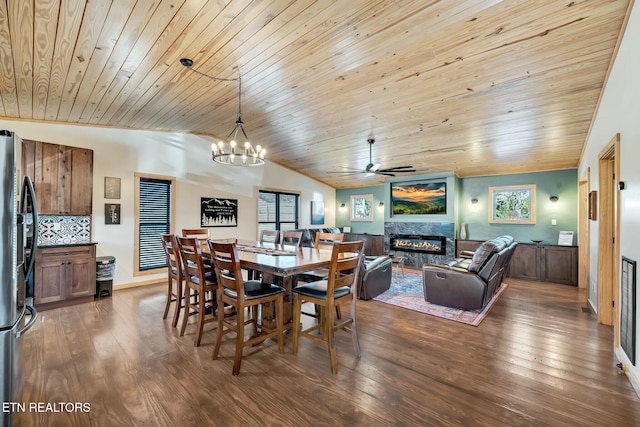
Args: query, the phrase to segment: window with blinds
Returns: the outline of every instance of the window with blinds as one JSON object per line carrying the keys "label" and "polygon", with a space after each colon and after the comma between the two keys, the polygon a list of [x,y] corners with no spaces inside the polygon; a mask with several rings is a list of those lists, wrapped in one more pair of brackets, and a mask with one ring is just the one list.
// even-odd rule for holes
{"label": "window with blinds", "polygon": [[263,190],[259,190],[258,201],[258,235],[263,230],[279,230],[284,231],[298,228],[299,196],[298,194],[280,192]]}
{"label": "window with blinds", "polygon": [[139,247],[138,254],[138,270],[143,271],[166,267],[167,263],[160,234],[171,232],[171,194],[172,180],[155,179],[140,177],[139,184],[139,193],[138,243]]}

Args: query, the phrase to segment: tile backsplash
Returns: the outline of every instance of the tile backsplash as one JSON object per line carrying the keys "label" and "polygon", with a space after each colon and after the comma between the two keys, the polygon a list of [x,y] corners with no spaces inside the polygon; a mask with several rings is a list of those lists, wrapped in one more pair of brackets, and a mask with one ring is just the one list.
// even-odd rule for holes
{"label": "tile backsplash", "polygon": [[38,234],[38,245],[43,246],[84,243],[90,243],[91,235],[91,216],[68,216],[40,215],[38,218],[39,227]]}

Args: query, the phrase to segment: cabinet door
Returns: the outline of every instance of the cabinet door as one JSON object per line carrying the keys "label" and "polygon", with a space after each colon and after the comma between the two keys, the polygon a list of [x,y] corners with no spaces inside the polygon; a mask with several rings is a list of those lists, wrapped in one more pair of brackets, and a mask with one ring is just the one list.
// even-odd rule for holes
{"label": "cabinet door", "polygon": [[35,284],[34,293],[34,303],[37,305],[60,301],[65,298],[65,285],[67,272],[66,259],[59,257],[48,257],[41,256],[37,263],[34,273],[34,280]]}
{"label": "cabinet door", "polygon": [[61,146],[40,142],[36,142],[35,151],[34,186],[39,213],[46,215],[57,215],[61,213],[59,195],[64,187],[64,170],[59,170],[59,158],[64,155],[64,149],[60,152]]}
{"label": "cabinet door", "polygon": [[577,260],[578,252],[576,247],[548,246],[541,248],[541,280],[543,281],[577,286],[578,264]]}
{"label": "cabinet door", "polygon": [[518,244],[510,261],[509,266],[509,277],[530,280],[539,280],[540,265],[539,261],[538,246],[532,245]]}
{"label": "cabinet door", "polygon": [[67,297],[70,298],[93,295],[95,294],[95,259],[87,257],[79,257],[70,261],[68,265],[68,278]]}
{"label": "cabinet door", "polygon": [[73,196],[69,198],[67,210],[74,215],[92,215],[92,208],[93,170],[93,151],[88,149],[75,148],[67,147],[67,158],[70,162],[70,194]]}
{"label": "cabinet door", "polygon": [[373,235],[368,237],[371,241],[371,246],[370,250],[372,256],[380,256],[384,255],[384,236],[380,235]]}

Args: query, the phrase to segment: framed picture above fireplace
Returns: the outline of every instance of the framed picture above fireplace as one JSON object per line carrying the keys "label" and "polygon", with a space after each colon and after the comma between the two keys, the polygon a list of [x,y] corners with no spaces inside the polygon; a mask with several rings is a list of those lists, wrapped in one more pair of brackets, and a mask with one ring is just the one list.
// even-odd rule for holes
{"label": "framed picture above fireplace", "polygon": [[446,180],[399,182],[391,184],[391,215],[446,215],[446,211],[447,189]]}

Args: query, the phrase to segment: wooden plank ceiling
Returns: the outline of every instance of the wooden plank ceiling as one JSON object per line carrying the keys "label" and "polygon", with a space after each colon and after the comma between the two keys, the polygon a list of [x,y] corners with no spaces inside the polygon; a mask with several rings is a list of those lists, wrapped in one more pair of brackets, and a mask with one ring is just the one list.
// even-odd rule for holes
{"label": "wooden plank ceiling", "polygon": [[180,65],[179,58],[193,58],[194,69],[215,77],[235,78],[242,74],[242,113],[251,141],[267,147],[267,159],[339,188],[379,185],[384,175],[330,173],[365,168],[369,161],[368,137],[374,137],[373,161],[386,168],[413,164],[418,174],[451,171],[462,177],[576,168],[629,5],[629,0],[608,1],[390,0],[385,1],[111,0],[0,0],[0,117],[128,128],[190,132],[224,138],[234,125],[238,109],[238,84],[210,80]]}

